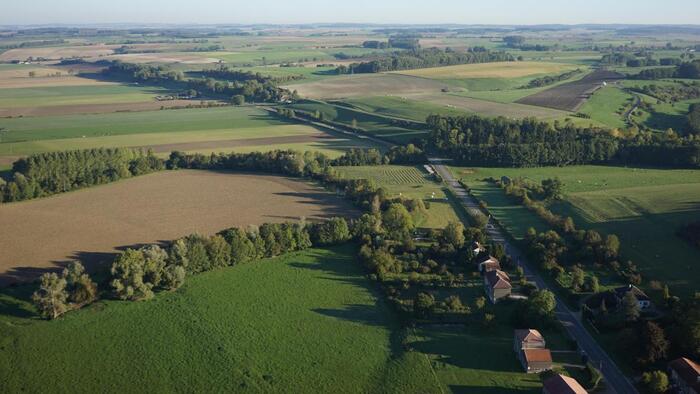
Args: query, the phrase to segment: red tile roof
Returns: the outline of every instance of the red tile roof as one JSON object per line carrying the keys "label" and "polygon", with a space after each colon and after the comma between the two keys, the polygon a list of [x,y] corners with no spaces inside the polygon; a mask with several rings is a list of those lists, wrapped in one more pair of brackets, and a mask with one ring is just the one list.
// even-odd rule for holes
{"label": "red tile roof", "polygon": [[523,353],[526,361],[528,364],[532,362],[552,362],[552,358],[551,353],[549,349],[523,349]]}
{"label": "red tile roof", "polygon": [[539,331],[534,329],[519,329],[514,332],[515,336],[519,342],[534,341],[544,341],[543,337]]}
{"label": "red tile roof", "polygon": [[489,286],[494,289],[503,289],[512,288],[511,284],[510,284],[508,275],[504,272],[499,270],[495,270],[487,272],[485,276]]}
{"label": "red tile roof", "polygon": [[544,381],[544,387],[549,394],[587,394],[587,391],[574,379],[570,377],[559,374]]}

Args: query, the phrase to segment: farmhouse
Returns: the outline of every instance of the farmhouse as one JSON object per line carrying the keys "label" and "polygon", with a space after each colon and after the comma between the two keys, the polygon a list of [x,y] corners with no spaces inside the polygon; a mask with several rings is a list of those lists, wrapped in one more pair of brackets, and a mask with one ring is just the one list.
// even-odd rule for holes
{"label": "farmhouse", "polygon": [[538,373],[552,369],[552,357],[549,349],[523,349],[518,353],[518,357],[526,373]]}
{"label": "farmhouse", "polygon": [[649,297],[641,290],[637,287],[631,284],[627,286],[622,286],[614,289],[615,296],[621,301],[627,292],[632,292],[637,300],[640,309],[645,309],[651,307],[651,301]]}
{"label": "farmhouse", "polygon": [[587,394],[587,391],[574,379],[570,377],[558,374],[544,381],[543,386],[543,394]]}
{"label": "farmhouse", "polygon": [[496,303],[501,299],[506,298],[511,294],[512,288],[508,275],[504,272],[500,270],[493,270],[485,273],[484,278],[484,289],[491,303]]}
{"label": "farmhouse", "polygon": [[546,343],[543,337],[539,331],[534,329],[515,329],[514,332],[514,338],[513,343],[514,351],[517,353],[521,352],[524,349],[546,349]]}
{"label": "farmhouse", "polygon": [[477,259],[477,263],[479,270],[482,274],[488,272],[496,270],[500,270],[501,268],[499,260],[492,256],[488,255],[483,255]]}
{"label": "farmhouse", "polygon": [[700,394],[700,365],[689,359],[685,358],[680,358],[670,362],[669,365],[670,378],[677,392],[684,394]]}

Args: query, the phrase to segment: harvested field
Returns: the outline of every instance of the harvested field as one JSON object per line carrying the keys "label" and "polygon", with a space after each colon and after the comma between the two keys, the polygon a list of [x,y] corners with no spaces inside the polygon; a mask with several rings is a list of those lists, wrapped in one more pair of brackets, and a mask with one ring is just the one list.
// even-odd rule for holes
{"label": "harvested field", "polygon": [[550,108],[574,112],[578,110],[589,97],[598,89],[602,86],[604,82],[622,79],[623,75],[615,72],[599,69],[587,75],[579,80],[568,83],[562,84],[526,97],[516,101],[517,103]]}
{"label": "harvested field", "polygon": [[[31,66],[8,69],[0,69],[0,89],[11,88],[30,88],[41,87],[64,86],[108,85],[114,85],[114,83],[79,77],[68,73],[68,68],[51,68]],[[29,76],[30,72],[36,73],[34,77]],[[59,72],[61,76],[54,76]]]}
{"label": "harvested field", "polygon": [[94,104],[45,106],[39,107],[0,108],[0,117],[37,116],[53,116],[83,114],[99,114],[121,112],[134,112],[158,110],[162,107],[167,108],[187,107],[189,105],[199,105],[201,101],[183,100],[154,101],[135,103]]}
{"label": "harvested field", "polygon": [[474,64],[470,64],[397,71],[392,73],[434,79],[457,79],[480,78],[515,78],[534,75],[545,74],[556,74],[575,69],[575,65],[559,63],[526,61],[521,62],[501,62]]}
{"label": "harvested field", "polygon": [[301,96],[309,98],[317,98],[336,99],[363,96],[392,95],[399,95],[413,93],[439,93],[443,88],[447,88],[447,85],[437,81],[396,74],[364,74],[358,75],[341,76],[309,83],[285,86],[290,89],[296,89]]}
{"label": "harvested field", "polygon": [[113,54],[113,49],[118,47],[118,45],[113,45],[95,44],[97,45],[73,46],[43,47],[33,48],[24,48],[12,49],[0,54],[0,61],[9,61],[16,60],[23,61],[31,57],[36,58],[43,58],[49,60],[58,60],[62,58],[69,58],[78,57],[82,58],[89,57],[98,57]]}
{"label": "harvested field", "polygon": [[495,102],[448,94],[419,94],[415,95],[408,95],[407,97],[412,100],[429,102],[435,104],[445,105],[449,109],[455,109],[464,110],[486,116],[502,116],[514,118],[532,117],[536,117],[544,119],[560,117],[568,114],[556,110],[529,105],[513,104],[506,104]]}
{"label": "harvested field", "polygon": [[42,199],[0,206],[3,225],[14,230],[4,233],[0,240],[0,285],[19,280],[34,278],[43,269],[60,267],[67,260],[79,258],[90,268],[95,268],[120,247],[172,239],[192,233],[212,234],[228,227],[293,220],[303,217],[310,219],[352,215],[353,211],[345,201],[314,186],[285,177],[196,171],[177,171],[152,174],[92,188]]}

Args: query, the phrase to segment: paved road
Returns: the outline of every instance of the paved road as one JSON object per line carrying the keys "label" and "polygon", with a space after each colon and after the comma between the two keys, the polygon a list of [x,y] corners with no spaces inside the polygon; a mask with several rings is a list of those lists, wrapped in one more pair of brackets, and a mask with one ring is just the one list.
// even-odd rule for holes
{"label": "paved road", "polygon": [[[573,312],[568,309],[561,300],[557,299],[557,306],[555,312],[557,319],[561,322],[572,338],[576,340],[579,346],[588,356],[592,364],[598,367],[603,374],[607,383],[608,390],[619,394],[638,393],[635,388],[588,332]],[[486,229],[487,235],[491,240],[504,244],[506,252],[512,256],[514,260],[519,262],[530,281],[535,282],[538,288],[545,289],[549,288],[546,282],[533,270],[523,254],[512,244],[493,220],[489,220]],[[480,211],[478,202],[471,196],[467,192],[452,175],[441,159],[431,158],[430,162],[468,211]]]}

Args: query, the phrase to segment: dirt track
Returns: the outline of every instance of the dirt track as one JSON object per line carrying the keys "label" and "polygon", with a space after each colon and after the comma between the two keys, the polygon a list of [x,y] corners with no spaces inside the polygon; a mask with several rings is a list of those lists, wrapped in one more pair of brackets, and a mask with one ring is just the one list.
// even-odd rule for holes
{"label": "dirt track", "polygon": [[115,248],[172,239],[195,232],[211,234],[232,226],[245,226],[267,222],[296,221],[302,216],[310,219],[354,215],[354,211],[345,201],[314,186],[288,178],[266,175],[231,174],[202,171],[170,171],[140,177],[47,198],[0,206],[0,221],[5,229],[0,238],[0,285],[22,280],[32,279],[47,269],[61,267],[66,261],[79,258],[92,270],[113,256]]}
{"label": "dirt track", "polygon": [[621,74],[601,69],[599,69],[587,75],[579,80],[559,85],[554,87],[523,98],[515,102],[522,104],[551,108],[574,112],[578,110],[581,106],[595,91],[601,87],[603,83],[616,80],[623,78]]}

